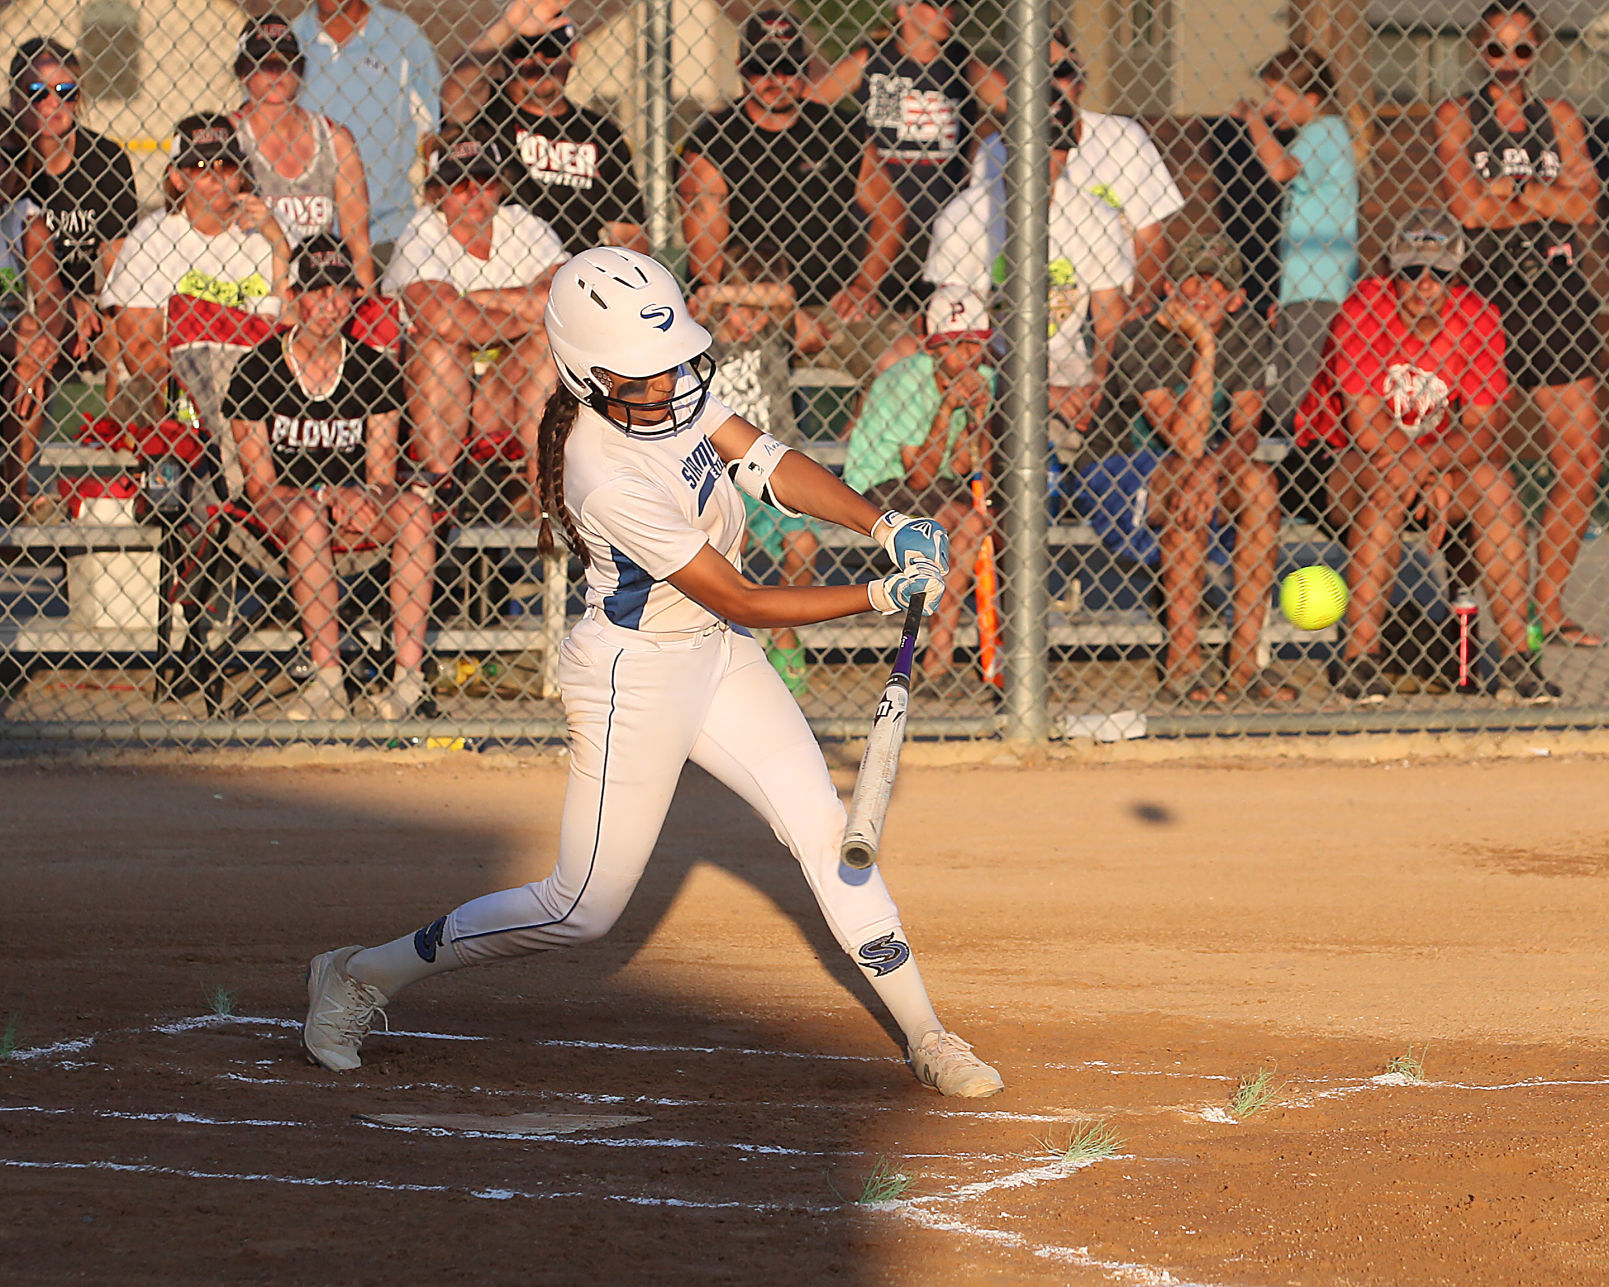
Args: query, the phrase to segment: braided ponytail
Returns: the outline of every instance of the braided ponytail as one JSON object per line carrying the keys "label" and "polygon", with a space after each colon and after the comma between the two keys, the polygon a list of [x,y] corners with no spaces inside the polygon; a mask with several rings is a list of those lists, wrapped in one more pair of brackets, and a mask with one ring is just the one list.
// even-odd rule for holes
{"label": "braided ponytail", "polygon": [[550,519],[556,517],[562,525],[569,548],[585,567],[590,565],[590,556],[575,527],[564,500],[564,451],[580,405],[573,394],[561,384],[554,390],[547,403],[539,428],[539,497],[543,511],[538,534],[538,552],[545,557],[552,555],[556,548]]}

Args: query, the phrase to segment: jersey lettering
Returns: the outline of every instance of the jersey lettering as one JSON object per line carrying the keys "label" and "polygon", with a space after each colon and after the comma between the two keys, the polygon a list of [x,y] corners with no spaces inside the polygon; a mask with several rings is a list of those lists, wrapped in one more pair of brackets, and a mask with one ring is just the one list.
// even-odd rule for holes
{"label": "jersey lettering", "polygon": [[681,474],[688,486],[698,493],[697,510],[701,514],[724,467],[724,462],[706,437],[682,463]]}
{"label": "jersey lettering", "polygon": [[311,419],[275,413],[270,430],[271,443],[274,449],[287,451],[302,450],[348,452],[363,444],[364,418]]}
{"label": "jersey lettering", "polygon": [[531,178],[543,184],[591,189],[598,176],[599,147],[591,142],[580,143],[570,140],[551,140],[539,134],[522,131],[517,138],[519,155]]}
{"label": "jersey lettering", "polygon": [[877,977],[891,973],[905,963],[910,957],[910,950],[907,944],[895,937],[894,933],[890,932],[864,944],[857,950],[857,960]]}
{"label": "jersey lettering", "polygon": [[272,198],[271,204],[276,222],[289,234],[302,238],[331,228],[335,221],[333,198],[326,195],[282,195]]}

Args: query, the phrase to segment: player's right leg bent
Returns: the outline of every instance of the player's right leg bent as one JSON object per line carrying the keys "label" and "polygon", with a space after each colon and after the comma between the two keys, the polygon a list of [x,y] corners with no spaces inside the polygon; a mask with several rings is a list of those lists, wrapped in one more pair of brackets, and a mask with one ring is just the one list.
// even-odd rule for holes
{"label": "player's right leg bent", "polygon": [[322,975],[328,982],[320,996],[310,995],[310,1016],[304,1043],[315,1060],[333,1069],[358,1067],[357,1051],[379,1006],[404,986],[436,973],[576,944],[600,937],[613,925],[632,894],[655,844],[684,765],[721,678],[725,654],[717,633],[660,643],[589,617],[577,626],[561,651],[560,678],[569,727],[571,762],[556,867],[546,879],[476,898],[420,929],[375,948],[324,955],[313,966],[331,956]]}

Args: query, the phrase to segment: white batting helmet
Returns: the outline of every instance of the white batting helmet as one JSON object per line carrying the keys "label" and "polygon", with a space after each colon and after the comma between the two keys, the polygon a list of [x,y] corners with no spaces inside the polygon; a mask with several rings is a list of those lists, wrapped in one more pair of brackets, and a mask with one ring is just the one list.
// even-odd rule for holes
{"label": "white batting helmet", "polygon": [[595,367],[630,378],[650,377],[688,365],[709,349],[713,337],[691,317],[679,286],[670,271],[649,256],[618,247],[594,247],[578,254],[559,267],[550,286],[544,321],[559,376],[571,392],[632,435],[647,438],[669,436],[689,424],[703,408],[713,367],[707,360],[696,389],[670,399],[670,419],[638,427],[631,423],[630,409],[657,410],[661,404],[629,404],[610,398],[610,390],[594,372]]}

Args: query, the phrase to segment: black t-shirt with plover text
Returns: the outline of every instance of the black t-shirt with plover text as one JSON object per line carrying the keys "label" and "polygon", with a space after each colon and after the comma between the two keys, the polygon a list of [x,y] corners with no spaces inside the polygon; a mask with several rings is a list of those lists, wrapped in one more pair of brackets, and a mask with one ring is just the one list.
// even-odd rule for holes
{"label": "black t-shirt with plover text", "polygon": [[363,486],[367,417],[402,410],[405,397],[401,369],[386,353],[347,340],[340,379],[329,397],[311,397],[302,387],[286,358],[287,335],[272,336],[243,356],[233,373],[222,411],[227,418],[266,422],[279,486],[309,488],[320,486]]}
{"label": "black t-shirt with plover text", "polygon": [[645,225],[645,208],[627,140],[618,125],[609,116],[572,104],[561,116],[526,114],[500,93],[486,106],[484,117],[510,154],[508,177],[513,199],[552,226],[570,256],[603,242],[602,225],[610,223]]}
{"label": "black t-shirt with plover text", "polygon": [[53,175],[38,165],[29,177],[24,195],[41,207],[50,230],[63,286],[69,295],[94,297],[97,292],[96,271],[103,244],[127,237],[138,215],[138,202],[131,164],[124,150],[105,136],[79,127],[75,135],[73,157],[63,174]]}

